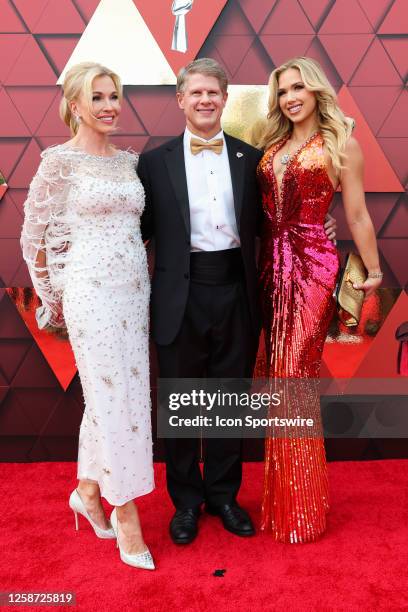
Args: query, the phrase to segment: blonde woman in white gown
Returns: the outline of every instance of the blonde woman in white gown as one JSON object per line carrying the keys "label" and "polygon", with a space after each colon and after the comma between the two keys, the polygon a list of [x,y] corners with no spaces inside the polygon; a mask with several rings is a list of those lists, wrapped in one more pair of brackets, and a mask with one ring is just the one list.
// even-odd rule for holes
{"label": "blonde woman in white gown", "polygon": [[[103,66],[85,62],[71,68],[64,81],[61,117],[70,128],[73,136],[68,142],[45,150],[38,170],[31,184],[25,207],[25,217],[22,235],[22,249],[35,288],[43,303],[36,316],[40,327],[66,327],[75,356],[85,398],[85,410],[80,430],[78,462],[78,488],[71,493],[69,504],[74,512],[77,530],[79,513],[87,519],[99,538],[117,538],[121,559],[132,566],[154,569],[152,557],[144,542],[137,510],[133,500],[152,491],[154,487],[150,410],[148,335],[148,306],[150,290],[145,249],[141,237],[139,222],[144,206],[144,191],[136,173],[138,157],[135,153],[115,149],[109,142],[108,137],[116,128],[121,108],[122,90],[119,77]],[[101,495],[114,507],[110,522],[105,516],[101,501]]]}

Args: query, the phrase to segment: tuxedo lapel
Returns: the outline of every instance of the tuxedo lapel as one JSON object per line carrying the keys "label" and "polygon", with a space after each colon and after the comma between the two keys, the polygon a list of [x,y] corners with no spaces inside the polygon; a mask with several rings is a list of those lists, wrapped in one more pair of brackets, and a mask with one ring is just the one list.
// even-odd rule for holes
{"label": "tuxedo lapel", "polygon": [[173,190],[183,219],[188,237],[191,233],[190,224],[190,215],[188,193],[184,155],[183,134],[175,142],[166,152],[165,156],[165,160]]}
{"label": "tuxedo lapel", "polygon": [[239,141],[229,136],[228,134],[224,133],[226,143],[227,147],[229,160],[232,184],[233,191],[236,220],[238,231],[240,231],[240,221],[243,202],[245,169],[245,154],[241,151],[242,147]]}

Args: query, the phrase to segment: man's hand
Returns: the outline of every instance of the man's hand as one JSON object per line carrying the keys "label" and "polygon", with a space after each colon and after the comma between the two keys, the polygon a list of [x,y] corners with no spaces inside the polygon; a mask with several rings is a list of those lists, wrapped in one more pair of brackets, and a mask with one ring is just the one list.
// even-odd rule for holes
{"label": "man's hand", "polygon": [[326,214],[324,228],[327,236],[329,240],[330,240],[335,244],[337,243],[336,239],[336,235],[337,223],[336,219],[328,213]]}

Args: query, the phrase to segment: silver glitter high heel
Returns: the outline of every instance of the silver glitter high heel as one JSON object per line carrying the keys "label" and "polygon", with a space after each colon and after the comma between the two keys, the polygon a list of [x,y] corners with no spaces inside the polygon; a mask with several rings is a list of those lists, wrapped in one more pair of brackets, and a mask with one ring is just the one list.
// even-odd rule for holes
{"label": "silver glitter high heel", "polygon": [[69,507],[73,510],[75,517],[75,524],[77,532],[79,530],[78,519],[78,514],[80,514],[86,518],[93,528],[95,533],[99,538],[104,539],[112,539],[116,538],[115,532],[111,526],[107,529],[103,529],[96,524],[91,518],[88,513],[82,500],[76,488],[71,494],[69,500]]}
{"label": "silver glitter high heel", "polygon": [[141,553],[135,554],[129,554],[124,551],[121,547],[118,541],[118,521],[115,508],[112,513],[110,518],[113,529],[116,535],[117,547],[119,550],[121,559],[124,563],[134,567],[150,570],[154,570],[155,568],[154,562],[151,554],[148,548]]}

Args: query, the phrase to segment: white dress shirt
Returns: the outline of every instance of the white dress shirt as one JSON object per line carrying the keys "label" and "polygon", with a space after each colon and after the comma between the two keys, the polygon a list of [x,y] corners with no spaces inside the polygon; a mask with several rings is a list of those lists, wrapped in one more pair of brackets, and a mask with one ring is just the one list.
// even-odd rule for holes
{"label": "white dress shirt", "polygon": [[211,150],[205,150],[195,155],[191,154],[190,145],[191,138],[198,138],[186,128],[184,136],[184,152],[190,212],[191,238],[191,251],[216,251],[239,247],[240,243],[235,214],[232,184],[227,148],[223,132],[222,130],[210,140],[221,139],[225,142],[220,156]]}

